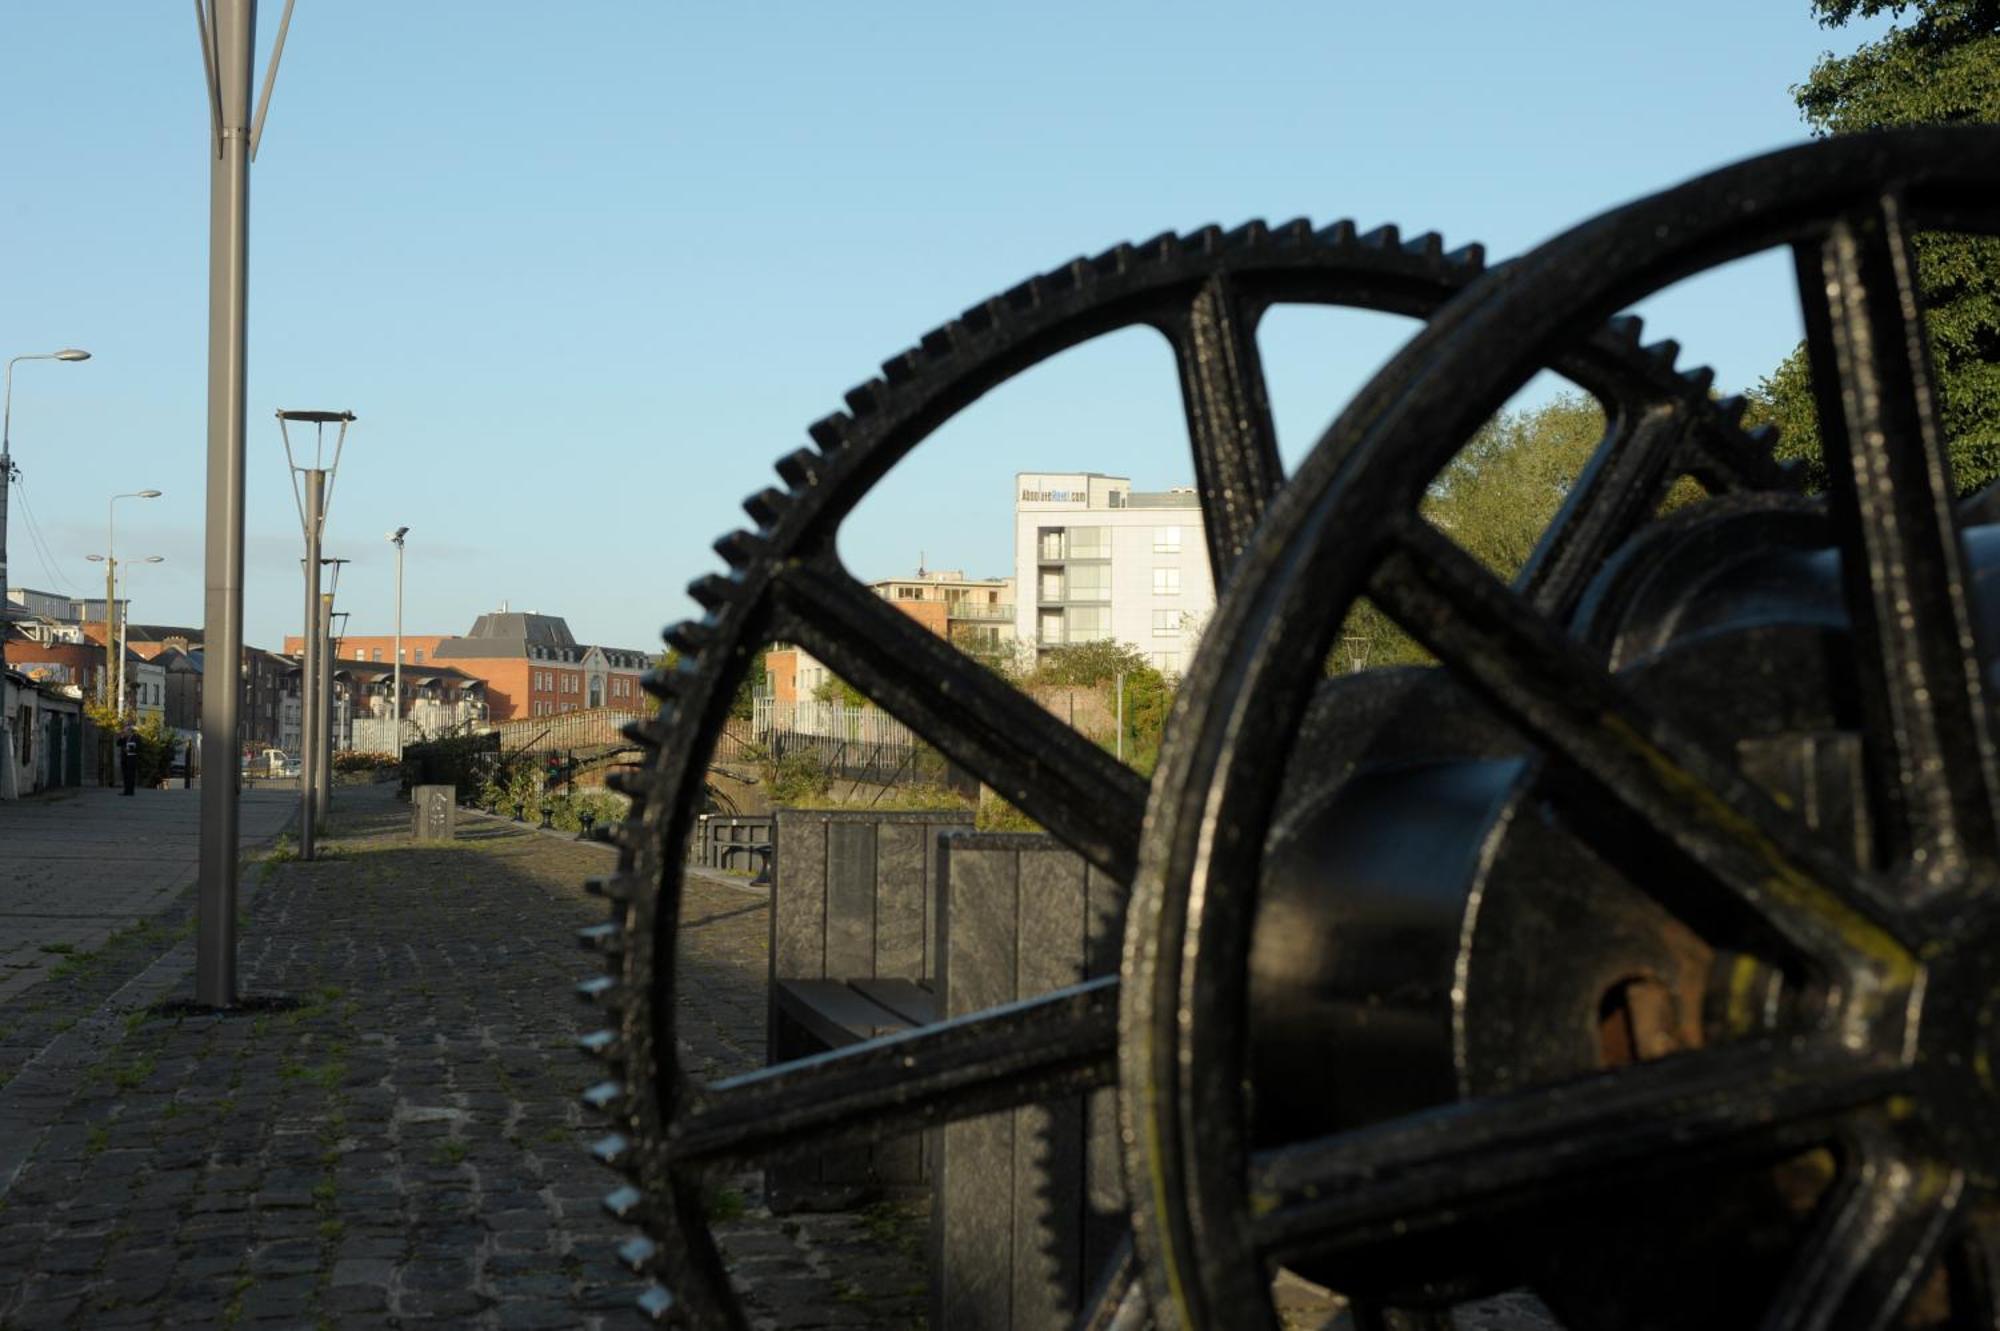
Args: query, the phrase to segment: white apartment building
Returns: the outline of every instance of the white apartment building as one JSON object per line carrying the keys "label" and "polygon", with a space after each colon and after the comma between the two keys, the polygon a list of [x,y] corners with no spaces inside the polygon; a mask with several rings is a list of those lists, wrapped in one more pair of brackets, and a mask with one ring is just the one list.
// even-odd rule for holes
{"label": "white apartment building", "polygon": [[1130,479],[1094,473],[1017,473],[1015,497],[1016,637],[1042,651],[1061,645],[1107,639],[1133,644],[1163,673],[1183,672],[1215,602],[1198,498],[1191,486],[1150,493],[1132,490]]}

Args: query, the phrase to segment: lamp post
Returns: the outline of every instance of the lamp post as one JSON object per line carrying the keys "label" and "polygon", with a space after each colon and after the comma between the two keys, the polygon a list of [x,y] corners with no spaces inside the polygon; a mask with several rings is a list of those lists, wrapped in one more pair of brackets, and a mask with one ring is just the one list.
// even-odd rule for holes
{"label": "lamp post", "polygon": [[[278,411],[277,416],[293,482],[305,543],[305,602],[301,668],[300,859],[315,859],[317,825],[326,806],[316,788],[322,766],[319,747],[323,667],[322,642],[327,628],[320,589],[321,545],[326,509],[349,425],[356,419],[351,411]],[[296,457],[289,436],[289,423],[313,424],[316,430],[312,466],[301,466],[303,446]],[[338,427],[331,463],[324,456],[324,429],[330,423]]]}
{"label": "lamp post", "polygon": [[[115,546],[115,504],[119,499],[128,498],[155,499],[163,493],[156,489],[114,494],[107,503],[107,543],[105,561],[107,565],[106,626],[106,677],[101,681],[100,700],[104,700],[105,691],[110,685],[111,665],[110,654],[118,638],[117,626],[118,618],[114,580],[116,567]],[[123,711],[122,676],[122,655],[119,661],[119,688],[114,705],[121,715]]]}
{"label": "lamp post", "polygon": [[[8,359],[4,368],[4,386],[0,388],[0,671],[5,667],[4,615],[7,602],[7,568],[6,549],[8,506],[14,472],[11,456],[10,434],[11,418],[11,383],[14,364],[23,360],[50,360],[74,362],[90,359],[90,352],[75,348],[66,348],[55,352],[27,354]],[[0,800],[17,798],[15,765],[11,762],[0,762]],[[13,744],[7,707],[0,706],[0,754],[13,752]]]}
{"label": "lamp post", "polygon": [[[118,639],[117,676],[117,693],[121,715],[126,701],[126,659],[129,637],[129,596],[119,616],[120,630]],[[135,562],[142,564],[157,564],[165,561],[163,556],[153,555]],[[127,561],[126,575],[129,579],[129,565],[136,561]]]}
{"label": "lamp post", "polygon": [[401,640],[403,605],[403,582],[405,538],[409,528],[403,525],[386,537],[396,548],[396,583],[392,699],[391,713],[395,736],[394,752],[399,764],[403,754],[403,708],[400,681],[403,650]]}
{"label": "lamp post", "polygon": [[323,824],[330,814],[333,697],[333,671],[336,648],[333,630],[334,607],[341,568],[350,561],[344,558],[325,558],[321,563],[332,567],[329,589],[323,594],[320,625],[322,633],[319,657],[320,665],[316,752],[318,768],[315,796],[319,820]]}

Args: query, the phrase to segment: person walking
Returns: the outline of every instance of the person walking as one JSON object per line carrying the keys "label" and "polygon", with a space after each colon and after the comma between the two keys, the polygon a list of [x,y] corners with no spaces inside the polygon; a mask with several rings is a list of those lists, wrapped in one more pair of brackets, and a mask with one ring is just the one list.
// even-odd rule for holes
{"label": "person walking", "polygon": [[136,730],[128,725],[121,733],[119,744],[123,765],[123,796],[134,796],[139,764],[140,745]]}

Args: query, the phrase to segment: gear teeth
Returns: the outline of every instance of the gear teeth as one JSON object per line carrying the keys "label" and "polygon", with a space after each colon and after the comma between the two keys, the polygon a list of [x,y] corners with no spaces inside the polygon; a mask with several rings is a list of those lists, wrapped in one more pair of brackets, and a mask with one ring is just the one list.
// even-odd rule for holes
{"label": "gear teeth", "polygon": [[660,729],[651,718],[642,718],[629,721],[620,726],[619,733],[630,742],[650,750],[656,750],[664,745],[665,737]]}
{"label": "gear teeth", "polygon": [[578,1038],[577,1043],[579,1049],[590,1056],[610,1061],[619,1056],[622,1050],[617,1033],[609,1029],[599,1029],[588,1033]]}
{"label": "gear teeth", "polygon": [[743,501],[744,511],[764,529],[775,527],[782,518],[788,506],[788,497],[785,492],[772,487],[767,487]]}
{"label": "gear teeth", "polygon": [[1182,241],[1182,247],[1186,252],[1208,255],[1213,255],[1223,248],[1224,234],[1218,225],[1210,224],[1188,234]]}
{"label": "gear teeth", "polygon": [[663,1325],[677,1314],[678,1302],[670,1291],[658,1283],[654,1283],[638,1295],[635,1301],[640,1313],[650,1322]]}
{"label": "gear teeth", "polygon": [[1386,251],[1399,249],[1401,244],[1399,227],[1392,224],[1384,224],[1359,237],[1358,242],[1362,247]]}
{"label": "gear teeth", "polygon": [[1051,296],[1061,296],[1077,289],[1088,277],[1088,264],[1083,258],[1077,258],[1043,275],[1044,292]]}
{"label": "gear teeth", "polygon": [[599,975],[581,981],[575,987],[575,994],[581,1002],[594,1007],[616,1008],[619,995],[619,983],[609,975]]}
{"label": "gear teeth", "polygon": [[1006,307],[1015,311],[1030,311],[1041,303],[1044,285],[1042,277],[1032,277],[1005,292],[998,298]]}
{"label": "gear teeth", "polygon": [[[643,882],[636,874],[621,871],[608,876],[590,881],[596,884],[594,892],[612,901],[623,902],[635,899]],[[597,832],[609,839],[614,828],[622,829],[630,819],[598,827]]]}
{"label": "gear teeth", "polygon": [[681,621],[669,627],[663,636],[666,643],[684,656],[698,656],[711,645],[715,638],[714,626],[698,621]]}
{"label": "gear teeth", "polygon": [[611,771],[605,778],[605,785],[615,792],[636,800],[642,800],[651,794],[654,785],[652,775],[638,768],[625,768]]}
{"label": "gear teeth", "polygon": [[1136,254],[1144,261],[1159,261],[1169,258],[1178,250],[1179,244],[1178,238],[1172,231],[1160,233],[1134,247]]}
{"label": "gear teeth", "polygon": [[[776,463],[776,469],[781,478],[795,490],[810,488],[818,484],[823,474],[822,458],[809,450],[801,449],[785,456]],[[849,394],[849,401],[853,400],[854,394]]]}
{"label": "gear teeth", "polygon": [[678,695],[680,684],[677,670],[656,668],[644,672],[641,677],[641,686],[652,696],[663,701],[671,700]]}
{"label": "gear teeth", "polygon": [[614,1116],[620,1112],[625,1101],[626,1088],[622,1082],[615,1080],[606,1080],[587,1088],[581,1095],[582,1103],[592,1109],[605,1114]]}
{"label": "gear teeth", "polygon": [[1618,340],[1633,348],[1638,348],[1643,332],[1643,320],[1637,315],[1619,315],[1608,321],[1607,327]]}
{"label": "gear teeth", "polygon": [[1474,273],[1483,271],[1485,267],[1485,247],[1478,243],[1472,243],[1451,252],[1445,256],[1445,261],[1452,266]]}
{"label": "gear teeth", "polygon": [[718,539],[711,547],[733,568],[743,568],[748,566],[768,549],[768,543],[754,533],[738,529]]}
{"label": "gear teeth", "polygon": [[619,1261],[632,1273],[640,1275],[649,1274],[659,1251],[657,1245],[648,1237],[635,1235],[619,1245],[617,1251]]}
{"label": "gear teeth", "polygon": [[616,922],[609,921],[578,929],[576,936],[581,947],[604,955],[616,955],[622,953],[624,946],[624,931],[622,925]]}
{"label": "gear teeth", "polygon": [[591,1155],[602,1164],[614,1168],[621,1168],[631,1155],[631,1141],[621,1133],[612,1133],[594,1142],[590,1148]]}
{"label": "gear teeth", "polygon": [[687,589],[688,595],[707,610],[719,610],[729,603],[735,591],[735,583],[721,574],[710,573],[703,576],[690,583]]}
{"label": "gear teeth", "polygon": [[1691,392],[1701,400],[1708,400],[1715,376],[1712,368],[1705,366],[1698,366],[1681,374],[1681,378]]}
{"label": "gear teeth", "polygon": [[1283,244],[1304,244],[1312,238],[1313,230],[1309,219],[1302,217],[1290,220],[1278,227],[1272,229],[1272,235]]}
{"label": "gear teeth", "polygon": [[603,1209],[616,1220],[631,1222],[644,1206],[644,1194],[630,1184],[620,1186],[602,1198]]}
{"label": "gear teeth", "polygon": [[1406,254],[1429,261],[1437,261],[1443,257],[1443,238],[1436,232],[1427,232],[1404,242],[1401,248]]}
{"label": "gear teeth", "polygon": [[813,423],[807,430],[809,438],[826,454],[831,454],[846,446],[854,423],[852,418],[846,412],[835,412]]}
{"label": "gear teeth", "polygon": [[1672,369],[1681,349],[1677,341],[1670,338],[1642,347],[1643,354],[1663,369]]}
{"label": "gear teeth", "polygon": [[1136,257],[1134,247],[1128,243],[1122,243],[1103,252],[1091,261],[1092,266],[1100,276],[1115,276],[1127,271]]}
{"label": "gear teeth", "polygon": [[858,419],[880,410],[888,394],[889,385],[879,378],[870,380],[850,390],[844,398],[854,416]]}
{"label": "gear teeth", "polygon": [[1344,247],[1355,243],[1357,236],[1356,224],[1350,219],[1341,219],[1322,229],[1318,234],[1320,240],[1325,244],[1332,247]]}
{"label": "gear teeth", "polygon": [[922,366],[922,352],[910,349],[882,363],[883,379],[891,388],[899,388],[916,378]]}
{"label": "gear teeth", "polygon": [[959,326],[955,321],[934,329],[924,335],[919,344],[924,354],[935,360],[945,360],[956,353],[960,344]]}
{"label": "gear teeth", "polygon": [[1714,409],[1722,415],[1731,425],[1740,427],[1748,407],[1748,400],[1740,395],[1732,395],[1718,400],[1714,403]]}
{"label": "gear teeth", "polygon": [[1228,232],[1224,238],[1226,248],[1235,249],[1253,248],[1262,244],[1269,238],[1269,228],[1262,219],[1252,219]]}

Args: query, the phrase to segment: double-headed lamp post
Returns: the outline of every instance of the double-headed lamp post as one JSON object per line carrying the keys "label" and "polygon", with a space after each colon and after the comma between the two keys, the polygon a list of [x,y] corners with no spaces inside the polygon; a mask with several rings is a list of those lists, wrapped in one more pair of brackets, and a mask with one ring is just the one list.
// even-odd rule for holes
{"label": "double-headed lamp post", "polygon": [[[116,652],[115,687],[111,693],[114,710],[123,718],[126,697],[125,658],[128,639],[129,613],[119,613],[114,623],[107,612],[106,675],[107,681],[112,675],[111,656]],[[115,605],[120,561],[111,556],[92,554],[85,557],[92,562],[104,562],[107,566],[107,603]],[[122,561],[129,568],[130,563],[155,564],[164,562],[164,556],[153,555],[137,560]]]}
{"label": "double-headed lamp post", "polygon": [[[103,682],[107,690],[110,684],[110,654],[118,640],[118,620],[114,580],[117,563],[115,555],[115,503],[122,498],[156,499],[163,493],[156,489],[144,489],[140,491],[114,494],[107,504],[107,542],[105,560],[107,564],[106,625],[106,677]],[[122,682],[122,654],[118,661],[120,691],[116,696],[115,706],[122,715],[123,707]]]}
{"label": "double-headed lamp post", "polygon": [[386,537],[396,548],[396,592],[395,607],[392,700],[391,713],[395,736],[394,753],[400,763],[403,753],[403,706],[400,680],[403,651],[401,637],[403,606],[403,579],[405,538],[409,528],[403,525]]}

